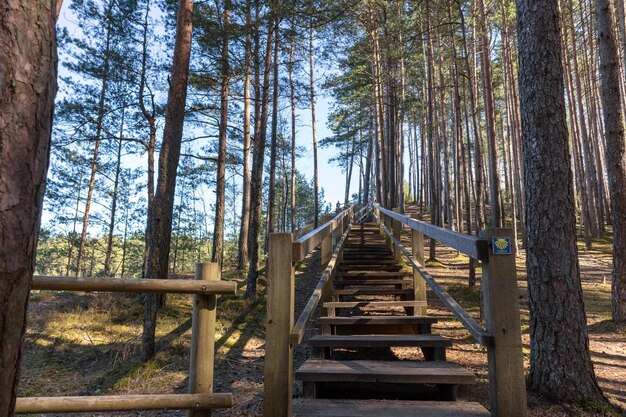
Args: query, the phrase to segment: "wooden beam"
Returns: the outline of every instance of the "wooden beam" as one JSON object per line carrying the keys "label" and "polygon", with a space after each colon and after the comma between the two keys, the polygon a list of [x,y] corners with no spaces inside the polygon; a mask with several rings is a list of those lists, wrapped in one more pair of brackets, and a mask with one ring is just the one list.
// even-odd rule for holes
{"label": "wooden beam", "polygon": [[17,398],[15,414],[79,413],[125,411],[194,409],[206,409],[229,408],[233,406],[233,398],[231,393],[222,393],[220,394],[167,394],[145,395],[101,396],[55,397],[39,397]]}
{"label": "wooden beam", "polygon": [[[420,266],[424,267],[424,241],[423,234],[415,230],[411,229],[412,253],[413,258]],[[414,299],[427,302],[426,284],[419,272],[414,266],[413,271],[413,283]],[[415,314],[423,316],[427,315],[427,304],[426,306],[415,309]]]}
{"label": "wooden beam", "polygon": [[292,248],[292,235],[287,233],[272,233],[269,237],[267,288],[267,317],[264,374],[264,394],[263,417],[291,417],[293,348],[290,342],[290,336],[294,320],[294,297],[295,289]]}
{"label": "wooden beam", "polygon": [[[192,336],[190,358],[189,390],[191,394],[201,393],[205,394],[213,392],[215,332],[217,299],[216,295],[195,295],[193,302],[192,325]],[[221,276],[221,271],[218,263],[196,263],[195,279],[202,282],[207,283],[220,280]],[[211,410],[189,410],[188,417],[211,417]]]}
{"label": "wooden beam", "polygon": [[235,295],[237,290],[237,283],[224,281],[201,282],[194,280],[142,279],[114,278],[86,278],[68,277],[33,276],[33,290],[113,292],[167,293],[172,294],[211,294],[215,295],[222,294]]}
{"label": "wooden beam", "polygon": [[302,260],[319,245],[326,237],[334,232],[336,228],[340,227],[341,222],[345,217],[350,215],[351,211],[353,210],[353,206],[350,207],[338,214],[329,221],[310,232],[293,242],[293,246],[292,250],[293,256],[293,262],[298,262]]}
{"label": "wooden beam", "polygon": [[[519,302],[514,247],[514,235],[511,229],[489,229],[480,233],[480,237],[491,243],[495,239],[504,244],[499,248],[490,247],[489,261],[483,262],[482,268],[483,272],[481,285],[487,329],[493,334],[494,342],[492,346],[488,346],[488,359],[491,411],[493,416],[506,417],[527,417],[527,403],[523,359]],[[508,238],[508,251],[504,249]]]}

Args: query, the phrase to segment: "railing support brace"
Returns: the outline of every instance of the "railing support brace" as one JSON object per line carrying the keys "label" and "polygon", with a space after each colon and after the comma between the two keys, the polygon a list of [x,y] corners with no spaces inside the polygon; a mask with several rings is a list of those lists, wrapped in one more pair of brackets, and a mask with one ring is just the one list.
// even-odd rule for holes
{"label": "railing support brace", "polygon": [[288,233],[274,233],[269,235],[269,242],[267,286],[267,325],[266,329],[264,398],[263,417],[289,417],[291,413],[292,393],[292,375],[293,347],[290,341],[290,336],[294,323],[294,294],[295,290],[294,273],[292,262],[292,235]]}
{"label": "railing support brace", "polygon": [[[489,260],[483,262],[482,288],[487,329],[494,337],[494,345],[488,347],[488,358],[491,410],[492,416],[501,417],[527,417],[527,404],[522,351],[519,300],[515,260],[513,231],[509,229],[489,229],[481,232],[480,237],[489,243]],[[494,248],[492,243],[494,238],[498,238],[501,245],[499,252],[508,252],[503,249],[504,243],[508,237],[509,254],[494,254]]]}
{"label": "railing support brace", "polygon": [[[192,327],[192,337],[190,357],[190,367],[189,388],[191,394],[204,393],[213,393],[215,332],[217,299],[217,295],[194,295],[193,300]],[[196,263],[195,280],[212,281],[220,281],[221,273],[218,263]],[[189,410],[188,417],[211,417],[211,410]]]}

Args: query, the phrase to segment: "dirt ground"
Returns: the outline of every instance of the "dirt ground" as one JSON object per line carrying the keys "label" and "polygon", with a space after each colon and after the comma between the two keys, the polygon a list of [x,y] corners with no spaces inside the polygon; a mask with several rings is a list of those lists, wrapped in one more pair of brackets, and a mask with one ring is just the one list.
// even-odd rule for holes
{"label": "dirt ground", "polygon": [[[19,392],[19,396],[91,395],[145,393],[183,393],[187,391],[191,316],[190,298],[186,296],[169,296],[166,308],[159,317],[157,358],[146,364],[139,362],[142,304],[137,298],[111,295],[37,292],[32,295]],[[262,411],[265,302],[262,296],[253,301],[243,300],[241,296],[220,298],[218,309],[215,378],[215,392],[233,392],[236,404],[232,409],[212,411],[214,416],[260,416]],[[597,242],[595,251],[580,251],[580,261],[589,327],[590,347],[598,381],[609,401],[626,410],[626,328],[610,322],[610,280],[611,264],[610,249],[605,242]],[[451,338],[455,344],[448,352],[448,359],[469,369],[477,375],[477,383],[463,394],[463,398],[489,406],[486,353],[429,291],[429,313],[441,319],[432,332]],[[478,317],[479,290],[467,287],[467,259],[446,248],[438,248],[437,259],[428,269],[469,312]],[[529,392],[530,415],[540,417],[620,415],[619,412],[589,404],[554,405]],[[296,268],[296,318],[305,305],[317,282],[320,268],[319,254],[317,250]],[[529,351],[528,318],[523,250],[517,259],[522,313],[522,323],[525,363],[528,368]],[[307,344],[296,345],[294,356],[294,370],[312,353]],[[184,412],[165,411],[118,414],[141,416],[185,416]],[[411,349],[393,349],[395,356],[409,359],[417,354]],[[315,320],[310,323],[305,340],[317,331]],[[243,282],[241,275],[226,273],[226,278]],[[296,383],[294,395],[301,395],[301,387]],[[261,277],[260,288],[265,283]]]}

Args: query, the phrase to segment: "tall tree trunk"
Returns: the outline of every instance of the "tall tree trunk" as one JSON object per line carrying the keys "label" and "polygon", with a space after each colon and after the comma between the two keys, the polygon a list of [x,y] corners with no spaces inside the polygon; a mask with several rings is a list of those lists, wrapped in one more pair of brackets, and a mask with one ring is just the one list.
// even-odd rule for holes
{"label": "tall tree trunk", "polygon": [[278,116],[279,94],[279,61],[278,63],[279,53],[280,29],[278,24],[276,24],[274,38],[273,52],[274,56],[273,63],[273,87],[272,110],[271,139],[270,158],[269,187],[267,217],[267,231],[265,245],[266,251],[269,244],[269,235],[276,230],[275,224],[276,212],[275,214],[276,176],[277,148],[278,146]]}
{"label": "tall tree trunk", "polygon": [[291,167],[290,174],[291,190],[290,194],[291,198],[290,204],[291,224],[291,232],[296,233],[296,105],[295,86],[293,77],[294,69],[295,40],[296,26],[295,16],[292,16],[292,24],[290,41],[289,64],[289,74],[290,96],[291,122]]}
{"label": "tall tree trunk", "polygon": [[13,416],[26,322],[27,305],[35,263],[35,256],[49,156],[53,109],[56,90],[56,13],[54,1],[35,2],[26,6],[19,2],[4,3],[0,11],[0,103],[0,225],[0,334],[0,416]]}
{"label": "tall tree trunk", "polygon": [[494,227],[501,227],[503,224],[503,217],[502,208],[500,204],[500,196],[501,192],[497,142],[496,131],[495,108],[495,103],[493,89],[492,67],[491,63],[489,41],[487,32],[488,28],[486,20],[485,11],[483,0],[477,0],[478,16],[480,30],[481,54],[481,67],[483,79],[483,86],[487,132],[487,147],[489,160],[489,164],[491,220]]}
{"label": "tall tree trunk", "polygon": [[227,142],[228,112],[228,96],[230,80],[229,51],[230,19],[230,0],[224,0],[224,5],[223,20],[224,24],[223,41],[221,55],[221,73],[220,110],[219,139],[219,145],[216,182],[216,202],[212,254],[211,258],[221,269],[223,258],[224,234],[225,202],[225,185]]}
{"label": "tall tree trunk", "polygon": [[249,239],[250,257],[250,264],[247,279],[246,298],[252,298],[256,296],[256,291],[260,253],[260,238],[262,207],[262,191],[263,171],[265,148],[267,136],[267,124],[269,108],[269,89],[272,64],[273,35],[276,26],[275,17],[270,16],[268,23],[262,97],[261,102],[261,110],[256,137],[253,160],[253,166],[251,182],[251,206]]}
{"label": "tall tree trunk", "polygon": [[110,277],[110,266],[112,251],[117,206],[119,182],[121,171],[121,162],[123,146],[123,137],[126,109],[124,104],[122,111],[120,132],[120,136],[118,140],[118,148],[117,152],[115,176],[112,198],[111,211],[107,241],[107,245],[105,253],[104,272],[105,277]]}
{"label": "tall tree trunk", "polygon": [[531,353],[529,387],[540,394],[557,401],[601,400],[602,396],[596,381],[589,352],[589,345],[577,254],[574,198],[565,115],[563,68],[561,60],[561,24],[557,0],[518,0],[519,76],[525,167],[525,191],[527,222],[527,261],[530,319]]}
{"label": "tall tree trunk", "polygon": [[[171,72],[163,138],[159,159],[159,172],[155,196],[152,231],[151,236],[147,239],[148,247],[146,278],[167,278],[171,237],[172,219],[177,170],[179,161],[183,130],[189,71],[192,31],[193,0],[180,0],[177,21],[176,37]],[[150,360],[155,355],[155,335],[158,300],[155,294],[144,294],[146,308],[143,326],[142,343],[144,360]]]}
{"label": "tall tree trunk", "polygon": [[621,78],[618,40],[616,36],[614,7],[610,0],[596,0],[596,13],[598,24],[599,50],[601,63],[600,68],[605,128],[607,172],[609,179],[609,190],[611,197],[611,206],[613,230],[613,262],[612,285],[612,314],[614,322],[626,322],[626,145],[624,131],[624,119],[620,89],[620,82]]}
{"label": "tall tree trunk", "polygon": [[314,217],[313,222],[315,230],[318,226],[319,214],[318,166],[317,151],[317,135],[316,124],[315,103],[314,68],[314,62],[313,57],[314,53],[313,48],[313,21],[311,16],[309,28],[309,61],[310,83],[311,115],[313,157],[314,169]]}
{"label": "tall tree trunk", "polygon": [[115,3],[114,1],[110,1],[106,8],[107,25],[104,56],[103,59],[103,71],[97,111],[96,128],[90,180],[88,190],[83,218],[83,224],[77,256],[77,264],[76,277],[82,276],[83,263],[91,205],[95,183],[98,164],[99,149],[101,140],[105,111],[105,101],[108,85],[110,66],[110,50],[112,33],[111,24],[111,12]]}
{"label": "tall tree trunk", "polygon": [[246,0],[245,12],[246,16],[246,28],[244,68],[245,73],[244,86],[244,115],[243,126],[244,130],[243,141],[243,184],[242,203],[241,220],[238,244],[238,269],[243,270],[246,266],[248,262],[248,236],[250,217],[250,184],[251,180],[250,165],[251,127],[251,109],[250,88],[251,84],[250,80],[251,66],[251,0]]}

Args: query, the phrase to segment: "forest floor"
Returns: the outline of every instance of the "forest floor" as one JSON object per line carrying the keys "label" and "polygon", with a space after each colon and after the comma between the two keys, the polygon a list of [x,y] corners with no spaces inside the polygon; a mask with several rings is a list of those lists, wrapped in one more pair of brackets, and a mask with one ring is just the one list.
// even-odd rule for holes
{"label": "forest floor", "polygon": [[[19,396],[46,396],[79,395],[182,393],[187,392],[191,322],[191,296],[168,295],[166,307],[160,312],[157,333],[158,354],[155,359],[143,364],[139,359],[143,307],[139,297],[108,294],[34,291],[31,297],[19,392]],[[258,416],[262,414],[265,301],[263,295],[253,301],[244,300],[241,291],[239,296],[222,297],[218,303],[216,347],[215,392],[233,392],[236,407],[226,410],[214,410],[213,416]],[[593,250],[580,249],[579,253],[588,322],[591,353],[598,381],[609,401],[621,409],[626,410],[626,328],[617,326],[610,321],[610,305],[611,248],[609,239],[595,241]],[[454,345],[448,352],[448,359],[469,369],[477,375],[477,384],[468,389],[464,397],[489,407],[486,350],[475,343],[469,334],[429,291],[429,313],[441,319],[432,331],[454,340]],[[437,262],[427,265],[429,272],[472,314],[478,317],[479,305],[478,287],[467,287],[467,258],[443,247],[437,249]],[[614,416],[619,414],[605,407],[589,404],[554,405],[529,392],[530,415],[538,417],[583,416]],[[317,250],[296,268],[296,318],[316,285],[320,267],[319,254]],[[517,259],[519,280],[525,364],[528,370],[529,350],[527,295],[525,277],[524,256],[523,250]],[[312,353],[304,342],[296,347],[294,355],[295,369]],[[123,413],[117,415],[156,416],[183,416],[187,413],[174,411]],[[411,358],[416,353],[408,349],[394,349],[392,353],[401,358]],[[224,278],[238,281],[243,285],[244,279],[238,272],[224,273]],[[312,320],[305,337],[315,332],[316,323]],[[301,387],[295,386],[294,395],[300,395]],[[260,290],[264,291],[264,280],[259,278]]]}

